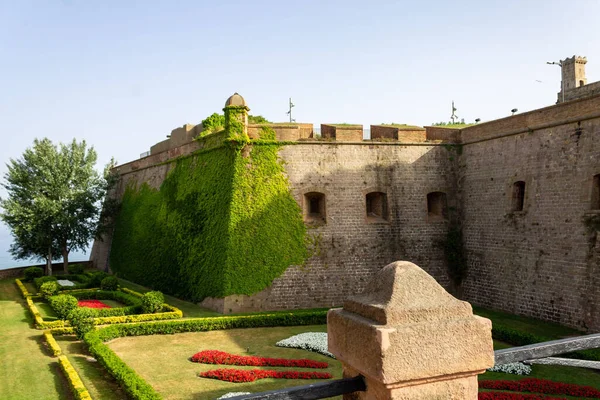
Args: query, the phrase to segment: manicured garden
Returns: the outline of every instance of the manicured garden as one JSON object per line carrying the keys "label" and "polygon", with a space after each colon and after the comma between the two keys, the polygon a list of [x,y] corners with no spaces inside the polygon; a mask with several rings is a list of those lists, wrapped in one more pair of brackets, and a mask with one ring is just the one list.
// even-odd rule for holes
{"label": "manicured garden", "polygon": [[[341,364],[329,355],[326,348],[326,310],[303,310],[292,312],[275,312],[236,316],[219,316],[194,304],[170,297],[122,280],[117,281],[118,287],[94,287],[79,276],[76,284],[89,286],[73,290],[48,291],[48,280],[43,282],[0,281],[1,355],[4,359],[19,359],[17,363],[2,363],[4,375],[12,378],[0,383],[0,398],[70,398],[69,390],[77,398],[111,399],[132,398],[157,399],[215,399],[232,392],[256,392],[325,381],[341,377]],[[488,371],[480,377],[480,399],[553,398],[600,398],[600,372],[589,369],[546,365],[516,366],[515,371],[530,372],[528,376]],[[476,313],[492,320],[496,349],[581,334],[573,329],[499,312],[476,308]],[[600,350],[578,352],[573,356],[600,361]],[[36,373],[36,384],[30,385],[27,377]],[[69,316],[82,310],[85,315],[79,319]],[[37,385],[37,376],[45,385]],[[82,271],[79,275],[90,276]]]}

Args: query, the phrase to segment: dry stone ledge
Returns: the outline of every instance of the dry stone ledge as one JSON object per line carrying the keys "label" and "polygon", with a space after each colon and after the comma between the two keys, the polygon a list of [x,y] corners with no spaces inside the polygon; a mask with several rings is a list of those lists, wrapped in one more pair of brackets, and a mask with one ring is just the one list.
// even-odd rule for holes
{"label": "dry stone ledge", "polygon": [[526,364],[533,364],[556,365],[586,368],[600,370],[600,362],[596,361],[581,360],[575,359],[570,359],[555,357],[547,357],[547,358],[528,360],[523,362]]}
{"label": "dry stone ledge", "polygon": [[363,374],[367,383],[367,391],[346,395],[344,399],[477,399],[477,376],[495,364],[490,320],[473,315],[471,304],[455,298],[448,293],[429,275],[414,263],[399,261],[388,265],[375,275],[367,285],[363,293],[346,300],[343,309],[330,310],[328,314],[328,348],[343,364],[345,378]]}

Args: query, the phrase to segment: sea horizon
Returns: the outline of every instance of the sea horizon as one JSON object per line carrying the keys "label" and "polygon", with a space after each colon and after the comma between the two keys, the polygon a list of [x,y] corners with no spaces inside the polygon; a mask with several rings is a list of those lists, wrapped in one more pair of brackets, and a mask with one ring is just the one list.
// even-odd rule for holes
{"label": "sea horizon", "polygon": [[[9,230],[4,224],[0,224],[0,270],[1,270],[32,265],[45,264],[44,260],[38,260],[34,258],[31,259],[17,260],[12,257],[9,250],[13,240]],[[69,261],[88,261],[91,249],[91,242],[85,253],[80,251],[69,253]],[[62,257],[58,256],[53,262],[62,262]]]}

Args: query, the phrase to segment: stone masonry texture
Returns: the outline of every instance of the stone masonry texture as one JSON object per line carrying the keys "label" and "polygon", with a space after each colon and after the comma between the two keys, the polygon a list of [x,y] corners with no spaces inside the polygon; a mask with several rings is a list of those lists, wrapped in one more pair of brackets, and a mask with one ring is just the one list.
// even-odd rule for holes
{"label": "stone masonry texture", "polygon": [[[224,299],[207,299],[206,304],[225,313],[234,312],[340,306],[346,298],[361,291],[372,276],[387,264],[400,260],[413,262],[433,276],[445,288],[450,287],[443,247],[448,228],[448,220],[428,218],[427,193],[446,192],[449,211],[462,228],[469,272],[462,286],[463,300],[479,305],[600,332],[600,234],[585,219],[600,219],[600,211],[591,210],[593,177],[600,173],[600,95],[571,101],[549,107],[460,129],[427,128],[425,141],[400,137],[384,142],[310,141],[309,126],[304,133],[278,133],[278,140],[298,140],[295,144],[284,144],[279,153],[290,181],[290,190],[302,209],[306,210],[305,193],[317,192],[325,194],[325,223],[307,229],[318,250],[303,266],[291,266],[266,289],[252,296],[230,296]],[[115,194],[119,198],[128,182],[147,182],[153,187],[159,187],[171,167],[163,161],[200,149],[198,142],[191,142],[118,167],[122,180]],[[375,220],[366,216],[366,193],[383,192],[387,195],[388,220]],[[91,259],[97,268],[107,268],[111,242],[108,237],[94,243]],[[523,211],[512,211],[513,186],[516,181],[526,182]],[[460,148],[448,143],[461,143]]]}

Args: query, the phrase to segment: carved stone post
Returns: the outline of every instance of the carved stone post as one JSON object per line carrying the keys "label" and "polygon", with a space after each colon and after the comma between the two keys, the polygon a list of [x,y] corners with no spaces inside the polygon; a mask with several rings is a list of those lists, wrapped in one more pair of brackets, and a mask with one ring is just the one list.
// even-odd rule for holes
{"label": "carved stone post", "polygon": [[342,362],[345,377],[364,375],[368,391],[345,395],[343,399],[477,399],[477,376],[494,365],[494,356],[490,320],[473,315],[471,304],[456,299],[444,290],[431,276],[411,262],[395,262],[388,265],[374,276],[363,293],[346,301],[342,309],[330,310],[328,314],[328,349]]}

